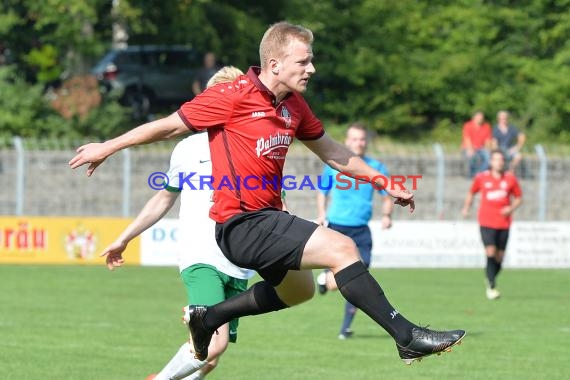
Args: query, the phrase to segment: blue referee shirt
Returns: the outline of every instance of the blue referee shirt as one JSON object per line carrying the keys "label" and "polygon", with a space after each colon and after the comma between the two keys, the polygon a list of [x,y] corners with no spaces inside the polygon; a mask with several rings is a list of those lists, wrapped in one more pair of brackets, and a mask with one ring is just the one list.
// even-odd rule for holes
{"label": "blue referee shirt", "polygon": [[[355,184],[355,179],[342,175],[342,183],[339,184],[336,177],[339,172],[326,165],[322,174],[320,190],[324,195],[330,195],[329,203],[327,211],[327,220],[331,223],[351,227],[357,227],[367,225],[372,216],[373,204],[373,193],[377,191],[382,195],[388,195],[385,190],[375,190],[371,184],[359,182],[357,191]],[[380,162],[371,158],[364,156],[363,159],[367,164],[387,177],[390,175],[384,165]],[[346,181],[350,181],[351,185],[349,189],[345,189],[349,186]],[[336,188],[338,184],[342,189]]]}

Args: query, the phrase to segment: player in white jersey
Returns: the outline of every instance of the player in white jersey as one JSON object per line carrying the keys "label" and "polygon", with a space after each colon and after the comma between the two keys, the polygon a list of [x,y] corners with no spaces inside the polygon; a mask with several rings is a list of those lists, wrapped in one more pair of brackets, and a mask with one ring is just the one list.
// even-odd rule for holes
{"label": "player in white jersey", "polygon": [[[207,132],[190,136],[177,144],[171,156],[168,178],[168,183],[150,199],[135,219],[115,241],[101,253],[107,256],[106,262],[110,270],[125,263],[122,255],[129,242],[162,218],[174,204],[179,195],[181,195],[178,253],[180,273],[187,291],[188,305],[197,303],[213,305],[247,289],[247,281],[255,272],[240,268],[229,262],[221,252],[214,238],[215,223],[208,215],[212,203],[211,199],[213,191],[207,184],[212,171]],[[229,341],[233,342],[237,341],[237,329],[238,323],[237,319],[219,328],[210,345],[208,361],[200,361],[194,357],[191,343],[187,342],[183,344],[175,355],[159,374],[147,377],[157,380],[168,379],[201,379],[215,368],[219,357],[226,349]],[[242,72],[232,67],[224,67],[210,80],[211,84],[228,81]]]}

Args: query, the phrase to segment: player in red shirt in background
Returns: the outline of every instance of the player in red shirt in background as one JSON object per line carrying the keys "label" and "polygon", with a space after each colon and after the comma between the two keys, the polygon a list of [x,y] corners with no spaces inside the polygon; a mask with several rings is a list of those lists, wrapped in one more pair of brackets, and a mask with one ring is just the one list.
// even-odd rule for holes
{"label": "player in red shirt in background", "polygon": [[504,154],[498,150],[491,152],[490,169],[478,174],[474,179],[471,187],[466,197],[462,213],[465,218],[468,214],[475,194],[481,191],[481,200],[478,215],[478,220],[487,259],[486,269],[487,285],[486,295],[489,300],[500,298],[500,293],[496,288],[496,278],[501,268],[508,240],[510,227],[513,213],[522,203],[522,192],[516,177],[510,172],[505,172],[505,161]]}
{"label": "player in red shirt in background", "polygon": [[[465,337],[465,330],[436,331],[413,324],[390,304],[383,290],[361,261],[354,241],[340,233],[282,211],[281,194],[284,162],[290,145],[295,137],[300,140],[323,161],[335,169],[354,177],[381,178],[381,173],[371,167],[342,144],[335,141],[325,133],[321,122],[313,113],[302,95],[315,71],[312,48],[313,36],[311,31],[301,26],[281,22],[269,27],[260,44],[260,67],[254,67],[233,82],[213,86],[183,105],[178,111],[164,118],[147,123],[104,143],[85,145],[77,149],[77,154],[69,163],[73,169],[88,163],[87,175],[91,174],[107,157],[127,147],[170,138],[183,134],[207,130],[210,144],[214,193],[210,216],[216,223],[216,240],[225,257],[235,265],[256,270],[264,280],[256,283],[245,292],[213,306],[191,305],[189,325],[197,359],[203,360],[208,357],[208,345],[217,328],[232,319],[242,316],[263,314],[293,306],[312,298],[315,288],[311,269],[330,268],[334,274],[339,291],[353,305],[363,311],[390,334],[395,341],[400,358],[408,364],[433,354],[448,351]],[[395,183],[383,184],[381,179],[375,179],[377,186],[383,187],[397,205],[415,207],[413,195]]]}
{"label": "player in red shirt in background", "polygon": [[479,112],[474,113],[471,120],[467,121],[463,126],[462,143],[462,148],[465,155],[469,161],[469,172],[470,178],[473,178],[475,174],[487,170],[489,162],[489,151],[491,147],[492,139],[492,133],[490,125],[485,121],[483,112],[477,111]]}

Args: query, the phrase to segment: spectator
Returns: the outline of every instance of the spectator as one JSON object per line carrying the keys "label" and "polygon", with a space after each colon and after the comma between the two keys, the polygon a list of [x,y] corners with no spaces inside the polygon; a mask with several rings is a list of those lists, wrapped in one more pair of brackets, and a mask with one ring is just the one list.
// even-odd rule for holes
{"label": "spectator", "polygon": [[526,140],[525,134],[521,132],[514,126],[509,123],[509,113],[506,111],[499,111],[497,115],[497,125],[493,128],[492,141],[493,149],[498,149],[502,151],[506,160],[508,170],[514,172],[516,168],[522,160],[522,156],[521,152]]}
{"label": "spectator", "polygon": [[204,55],[203,67],[198,71],[194,81],[192,85],[192,89],[195,96],[199,94],[207,87],[208,80],[217,72],[216,57],[213,52],[209,52]]}
{"label": "spectator", "polygon": [[491,147],[491,127],[484,119],[484,115],[482,111],[478,111],[473,114],[472,119],[466,122],[463,126],[462,147],[464,154],[469,161],[469,177],[472,178],[478,173],[487,170],[489,163],[489,151]]}

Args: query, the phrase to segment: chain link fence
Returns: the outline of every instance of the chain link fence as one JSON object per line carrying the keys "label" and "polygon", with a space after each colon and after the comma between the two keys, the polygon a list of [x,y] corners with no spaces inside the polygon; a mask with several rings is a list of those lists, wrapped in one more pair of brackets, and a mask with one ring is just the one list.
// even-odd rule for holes
{"label": "chain link fence", "polygon": [[[148,185],[148,177],[155,171],[167,172],[170,154],[177,141],[148,145],[125,150],[109,158],[89,179],[85,174],[85,168],[71,170],[67,164],[74,154],[74,149],[84,141],[46,140],[24,140],[17,137],[0,147],[0,215],[51,216],[135,216],[155,191]],[[467,163],[457,148],[437,144],[429,145],[415,145],[371,144],[370,155],[384,162],[392,175],[418,176],[416,193],[417,209],[411,216],[407,210],[396,208],[394,219],[425,220],[459,220],[463,201],[471,182],[467,175]],[[570,157],[562,155],[550,156],[548,147],[538,145],[527,149],[522,165],[518,169],[517,173],[523,189],[524,203],[515,216],[516,220],[553,221],[570,220],[570,198],[568,194],[570,179],[566,175],[570,170]],[[300,143],[293,143],[285,167],[285,174],[299,178],[308,175],[317,183],[316,177],[322,172],[322,163]],[[316,217],[316,190],[306,189],[287,191],[287,199],[290,209],[299,216],[311,219]],[[381,202],[375,202],[376,216],[380,215]],[[167,216],[175,217],[177,213],[176,206]],[[476,212],[472,212],[471,220],[475,218]]]}

